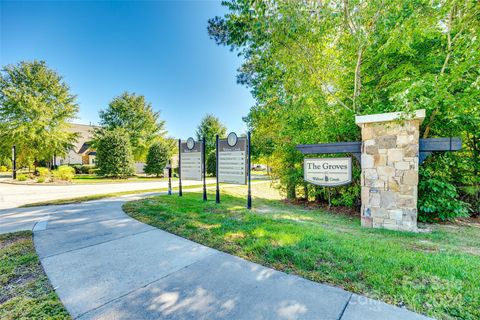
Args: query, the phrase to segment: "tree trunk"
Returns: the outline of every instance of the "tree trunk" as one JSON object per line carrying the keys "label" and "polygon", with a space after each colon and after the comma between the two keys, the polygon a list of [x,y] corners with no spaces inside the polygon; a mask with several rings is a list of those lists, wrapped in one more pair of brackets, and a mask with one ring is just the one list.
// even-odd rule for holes
{"label": "tree trunk", "polygon": [[354,85],[353,102],[353,107],[354,113],[358,114],[357,113],[357,98],[359,97],[361,90],[361,68],[363,56],[363,48],[361,45],[358,50],[357,57],[357,61],[355,71]]}

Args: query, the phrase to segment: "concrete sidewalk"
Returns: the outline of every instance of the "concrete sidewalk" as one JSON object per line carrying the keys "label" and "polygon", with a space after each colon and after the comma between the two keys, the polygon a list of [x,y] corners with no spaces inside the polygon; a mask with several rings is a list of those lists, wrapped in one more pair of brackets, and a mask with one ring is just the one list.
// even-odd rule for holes
{"label": "concrete sidewalk", "polygon": [[[349,293],[341,289],[309,281],[299,277],[285,274],[209,248],[141,223],[127,216],[121,209],[123,202],[141,197],[137,195],[55,207],[55,214],[46,215],[45,219],[34,225],[34,242],[44,268],[60,298],[73,317],[80,319],[336,319],[428,319],[412,312]],[[48,211],[46,207],[27,209]]]}

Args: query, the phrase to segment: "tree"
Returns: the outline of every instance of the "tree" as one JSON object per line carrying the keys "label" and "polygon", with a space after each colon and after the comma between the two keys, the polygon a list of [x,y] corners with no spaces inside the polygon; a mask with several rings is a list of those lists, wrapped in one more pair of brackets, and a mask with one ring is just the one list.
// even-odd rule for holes
{"label": "tree", "polygon": [[[273,158],[272,173],[280,179],[283,188],[291,198],[299,196],[309,197],[302,178],[302,155],[293,147],[300,143],[352,141],[359,140],[360,132],[354,121],[354,115],[419,109],[426,108],[427,116],[422,126],[422,137],[461,136],[465,144],[464,151],[448,156],[451,161],[442,168],[435,166],[437,171],[449,171],[452,178],[449,183],[460,188],[479,185],[480,155],[480,122],[480,90],[478,83],[480,72],[480,43],[477,39],[480,30],[478,1],[455,1],[433,2],[427,0],[411,1],[394,0],[390,1],[336,0],[324,2],[287,1],[267,2],[259,1],[234,0],[223,2],[228,11],[223,17],[215,17],[209,21],[208,32],[218,45],[227,45],[245,58],[239,70],[238,82],[249,87],[256,101],[246,120],[252,134],[255,156]],[[346,192],[356,193],[355,186],[335,189],[331,196],[341,204]],[[435,190],[426,185],[422,194],[434,194]],[[431,196],[432,201],[440,201],[442,196]],[[422,166],[426,169],[432,164],[427,160]],[[457,167],[454,163],[468,163]],[[451,204],[453,208],[463,207]]]}
{"label": "tree", "polygon": [[222,124],[218,118],[208,113],[201,121],[197,128],[196,132],[196,136],[199,141],[205,137],[206,143],[206,151],[207,173],[212,175],[216,174],[216,162],[215,151],[216,135],[218,134],[220,138],[224,138],[226,135],[226,127]]}
{"label": "tree", "polygon": [[132,150],[130,143],[130,138],[126,130],[119,128],[97,131],[93,143],[96,150],[96,165],[98,169],[98,174],[101,175],[110,176],[118,178],[125,178],[133,174],[134,174],[134,160]]}
{"label": "tree", "polygon": [[67,153],[77,138],[76,134],[68,132],[68,123],[74,119],[78,110],[78,106],[75,101],[76,97],[70,93],[70,89],[59,74],[48,68],[44,61],[22,61],[15,65],[8,65],[3,68],[0,79],[0,153],[5,157],[10,157],[12,146],[16,144],[18,163],[28,165],[37,160],[50,160],[55,155],[63,155]]}
{"label": "tree", "polygon": [[166,142],[163,139],[153,143],[149,148],[146,161],[146,165],[144,169],[145,173],[150,174],[155,174],[157,177],[161,175],[167,163],[171,157],[171,150]]}
{"label": "tree", "polygon": [[125,92],[119,96],[114,98],[109,104],[107,109],[100,111],[101,124],[104,129],[109,130],[116,128],[124,128],[129,135],[134,157],[136,161],[144,161],[149,147],[154,141],[160,137],[164,137],[166,133],[165,126],[165,121],[160,120],[160,112],[153,111],[152,105],[146,101],[144,95],[137,95],[133,93]]}

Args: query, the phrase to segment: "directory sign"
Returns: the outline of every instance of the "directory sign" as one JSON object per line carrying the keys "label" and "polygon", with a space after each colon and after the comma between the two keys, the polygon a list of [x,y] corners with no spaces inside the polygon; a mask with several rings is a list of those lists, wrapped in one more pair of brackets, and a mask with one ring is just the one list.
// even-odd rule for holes
{"label": "directory sign", "polygon": [[182,180],[202,180],[202,163],[203,165],[202,156],[202,141],[196,141],[192,138],[188,138],[186,142],[182,141],[180,144],[180,171]]}
{"label": "directory sign", "polygon": [[247,184],[247,173],[248,169],[247,156],[248,156],[247,141],[247,137],[237,137],[235,133],[231,132],[226,139],[218,139],[218,159],[217,163],[218,167],[218,181],[222,183],[237,184]]}

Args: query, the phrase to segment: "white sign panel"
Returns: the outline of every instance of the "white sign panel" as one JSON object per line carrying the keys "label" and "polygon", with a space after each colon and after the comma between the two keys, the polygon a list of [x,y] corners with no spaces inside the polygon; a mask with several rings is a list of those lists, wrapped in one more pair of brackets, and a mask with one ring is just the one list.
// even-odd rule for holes
{"label": "white sign panel", "polygon": [[194,141],[190,139],[186,142],[181,142],[180,162],[180,171],[182,180],[202,180],[202,142]]}
{"label": "white sign panel", "polygon": [[304,161],[304,180],[313,184],[321,186],[338,186],[347,184],[352,181],[352,167],[351,158],[306,158]]}
{"label": "white sign panel", "polygon": [[247,184],[247,138],[229,136],[228,139],[219,140],[218,145],[218,156],[219,158],[217,162],[218,168],[218,179],[220,183],[241,184]]}

